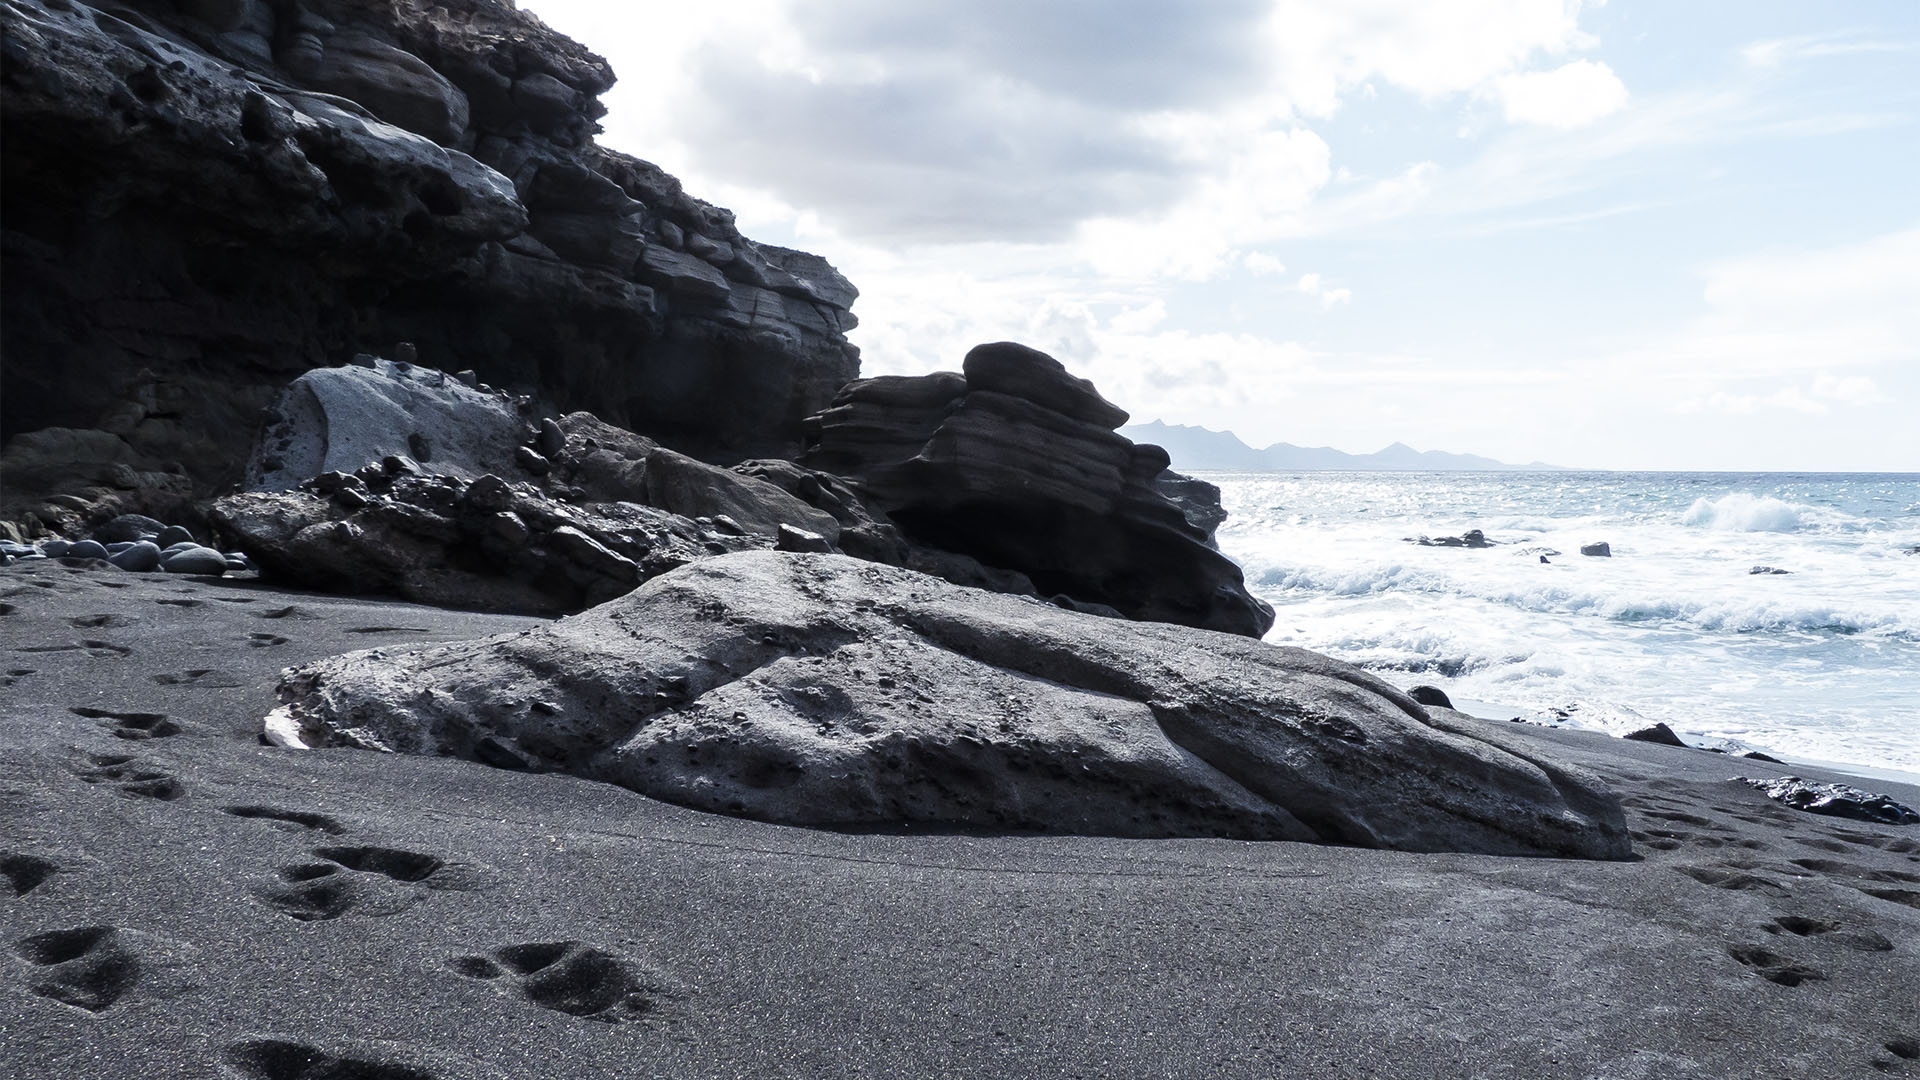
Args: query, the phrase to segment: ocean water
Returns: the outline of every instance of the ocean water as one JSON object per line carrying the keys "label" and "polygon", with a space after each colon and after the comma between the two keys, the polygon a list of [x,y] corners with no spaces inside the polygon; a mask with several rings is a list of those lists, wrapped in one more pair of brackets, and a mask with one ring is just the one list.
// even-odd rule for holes
{"label": "ocean water", "polygon": [[[1222,549],[1244,566],[1249,587],[1277,610],[1269,642],[1313,648],[1359,665],[1402,687],[1429,682],[1482,713],[1593,727],[1619,734],[1661,720],[1692,742],[1759,749],[1790,759],[1920,773],[1920,554],[1920,474],[1394,473],[1198,474],[1219,485],[1230,517],[1217,536]],[[1416,546],[1405,537],[1458,535],[1476,527],[1496,544],[1483,550]],[[1579,547],[1598,540],[1611,545],[1611,558],[1581,556]],[[1788,570],[1788,574],[1751,574],[1756,565]]]}

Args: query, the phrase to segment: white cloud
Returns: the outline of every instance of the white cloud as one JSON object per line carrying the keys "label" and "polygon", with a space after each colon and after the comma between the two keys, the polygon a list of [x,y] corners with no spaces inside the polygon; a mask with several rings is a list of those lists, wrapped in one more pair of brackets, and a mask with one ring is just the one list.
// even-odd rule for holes
{"label": "white cloud", "polygon": [[1774,68],[1793,61],[1865,54],[1895,54],[1915,51],[1916,43],[1909,41],[1864,38],[1848,35],[1826,34],[1756,41],[1741,47],[1740,54],[1748,65],[1758,68]]}
{"label": "white cloud", "polygon": [[1551,71],[1522,73],[1500,77],[1494,84],[1494,92],[1501,103],[1507,121],[1565,129],[1585,126],[1622,108],[1628,99],[1628,90],[1607,64],[1589,60],[1576,60]]}
{"label": "white cloud", "polygon": [[1249,271],[1256,275],[1269,276],[1283,274],[1286,270],[1285,265],[1277,258],[1267,253],[1258,251],[1250,251],[1243,256],[1243,263]]}
{"label": "white cloud", "polygon": [[1352,295],[1351,290],[1344,288],[1329,288],[1324,285],[1320,273],[1308,273],[1302,275],[1296,285],[1299,292],[1319,300],[1323,310],[1328,310],[1337,304],[1349,301]]}

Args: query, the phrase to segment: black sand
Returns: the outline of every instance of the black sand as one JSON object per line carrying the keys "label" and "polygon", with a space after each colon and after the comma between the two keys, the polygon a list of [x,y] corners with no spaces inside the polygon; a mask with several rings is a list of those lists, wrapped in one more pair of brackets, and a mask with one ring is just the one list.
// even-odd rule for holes
{"label": "black sand", "polygon": [[[233,1077],[318,1080],[487,1077],[1765,1077],[1920,1076],[1920,827],[1866,826],[1785,809],[1730,776],[1848,777],[1576,732],[1523,729],[1611,780],[1626,799],[1641,860],[1622,863],[1408,854],[1279,843],[834,834],[699,814],[577,778],[517,774],[452,760],[267,749],[255,739],[281,666],[356,648],[467,637],[533,625],[531,620],[44,564],[0,571],[0,1072],[23,1077]],[[1920,789],[1870,780],[1860,784],[1920,805]]]}

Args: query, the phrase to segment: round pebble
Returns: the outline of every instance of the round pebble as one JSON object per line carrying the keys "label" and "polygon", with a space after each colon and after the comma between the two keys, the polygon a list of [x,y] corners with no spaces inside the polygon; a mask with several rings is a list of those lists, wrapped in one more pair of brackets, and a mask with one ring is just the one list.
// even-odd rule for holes
{"label": "round pebble", "polygon": [[155,538],[156,544],[164,550],[170,547],[184,542],[190,544],[195,542],[192,533],[184,527],[176,525],[169,525],[162,529]]}
{"label": "round pebble", "polygon": [[105,546],[95,540],[83,540],[70,545],[64,553],[64,557],[71,558],[90,558],[105,559],[109,557],[110,553]]}
{"label": "round pebble", "polygon": [[160,548],[152,542],[143,541],[128,546],[125,550],[113,554],[108,561],[121,569],[133,572],[149,572],[159,568],[162,556]]}
{"label": "round pebble", "polygon": [[197,546],[192,546],[164,555],[161,564],[162,569],[170,573],[211,575],[216,576],[224,575],[228,569],[226,557],[214,549]]}
{"label": "round pebble", "polygon": [[41,553],[49,557],[64,557],[73,546],[72,542],[62,539],[52,539],[41,545]]}

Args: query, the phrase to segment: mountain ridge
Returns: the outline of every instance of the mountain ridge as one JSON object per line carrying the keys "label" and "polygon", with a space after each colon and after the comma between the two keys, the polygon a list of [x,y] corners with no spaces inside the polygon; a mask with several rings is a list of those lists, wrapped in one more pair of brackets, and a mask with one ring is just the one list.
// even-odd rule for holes
{"label": "mountain ridge", "polygon": [[1119,432],[1135,442],[1155,443],[1167,450],[1176,469],[1202,471],[1257,472],[1322,471],[1501,471],[1558,470],[1562,467],[1539,462],[1517,465],[1478,455],[1438,451],[1419,451],[1399,441],[1371,454],[1354,454],[1327,447],[1303,447],[1281,441],[1256,450],[1230,431],[1216,431],[1199,426],[1170,424],[1156,420],[1122,427]]}

